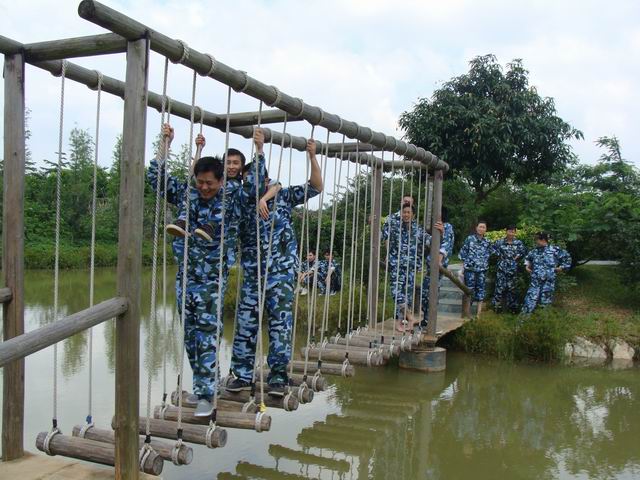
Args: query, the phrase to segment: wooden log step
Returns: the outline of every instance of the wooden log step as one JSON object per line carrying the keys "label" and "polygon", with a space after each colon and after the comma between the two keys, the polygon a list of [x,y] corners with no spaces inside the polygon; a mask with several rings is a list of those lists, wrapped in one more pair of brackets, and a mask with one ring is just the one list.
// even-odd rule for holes
{"label": "wooden log step", "polygon": [[[421,333],[415,331],[412,335],[409,331],[404,334],[400,333],[396,333],[396,340],[400,338],[404,337],[410,341],[412,346],[419,345]],[[354,336],[365,338],[380,338],[380,330],[377,331],[373,330],[366,330],[354,333],[353,337]],[[385,341],[387,336],[385,335]]]}
{"label": "wooden log step", "polygon": [[[351,364],[372,367],[381,366],[384,361],[383,356],[377,351],[368,349],[363,351],[355,350],[350,350],[348,358]],[[308,354],[309,360],[316,360],[320,354],[323,360],[334,361],[344,360],[346,351],[344,350],[337,350],[326,348],[320,349],[316,347],[303,347],[301,351],[303,359]]]}
{"label": "wooden log step", "polygon": [[[293,411],[298,409],[299,405],[299,400],[293,395],[286,395],[282,397],[272,396],[267,394],[267,390],[265,390],[264,403],[267,407],[284,409],[286,411]],[[232,392],[225,391],[219,395],[221,399],[233,401],[241,403],[246,403],[250,401],[250,391]],[[262,398],[258,388],[256,388],[255,403],[259,404]]]}
{"label": "wooden log step", "polygon": [[[59,455],[104,465],[115,466],[115,446],[111,444],[59,434],[57,434],[50,438],[49,445],[49,451],[54,455]],[[154,452],[150,452],[145,461],[142,467],[142,472],[153,475],[160,475],[162,472],[164,461],[158,453]],[[40,432],[36,439],[36,448],[46,453],[44,444],[49,432]]]}
{"label": "wooden log step", "polygon": [[[244,411],[248,413],[256,413],[259,407],[254,403],[247,402],[243,403],[235,402],[237,401],[226,400],[219,398],[217,402],[217,407],[219,412],[221,411],[240,412]],[[189,401],[189,397],[190,393],[186,391],[182,391],[182,407],[191,408],[195,409],[198,403]],[[179,398],[176,391],[171,393],[171,404],[177,407]]]}
{"label": "wooden log step", "polygon": [[350,471],[351,467],[349,463],[345,460],[329,458],[295,450],[276,444],[271,444],[268,451],[271,456],[278,460],[282,458],[289,460],[296,461],[304,465],[314,465],[333,470],[342,473],[346,473]]}
{"label": "wooden log step", "polygon": [[[314,393],[312,389],[306,384],[302,388],[298,386],[289,386],[289,390],[286,392],[291,392],[292,395],[297,398],[300,404],[306,404],[312,402],[314,397]],[[259,395],[259,392],[262,385],[266,395],[270,391],[270,387],[267,383],[263,383],[258,381],[256,384],[256,395]],[[224,377],[222,381],[221,385],[226,386],[228,381],[230,381],[231,377]],[[235,393],[233,392],[224,392],[227,393]],[[267,374],[265,372],[265,380]]]}
{"label": "wooden log step", "polygon": [[[217,412],[216,424],[225,428],[252,429],[258,431],[266,431],[270,430],[271,418],[268,414],[233,412]],[[154,418],[177,422],[179,408],[174,406],[168,406],[164,409],[160,406],[154,407]],[[182,408],[182,422],[188,424],[205,426],[209,424],[210,419],[207,417],[196,417],[194,414],[196,409]]]}
{"label": "wooden log step", "polygon": [[[345,366],[343,362],[337,363],[330,363],[322,360],[321,373],[325,375],[332,375],[350,377],[355,376],[355,370],[354,365],[350,363]],[[294,372],[305,372],[305,360],[292,360]],[[308,375],[314,374],[317,370],[317,361],[313,361],[309,360],[307,367],[307,371]]]}
{"label": "wooden log step", "polygon": [[397,355],[396,348],[391,346],[383,345],[380,344],[372,346],[371,349],[368,345],[362,346],[353,345],[350,343],[347,348],[346,343],[344,344],[329,343],[331,342],[325,344],[323,348],[327,349],[345,351],[353,352],[358,351],[366,352],[372,350],[376,351],[382,355],[384,361],[389,360],[393,355]]}
{"label": "wooden log step", "polygon": [[[317,362],[314,362],[313,369],[309,368],[307,376],[307,386],[315,392],[325,391],[328,386],[328,382],[326,378],[322,376],[322,373],[317,373]],[[288,373],[289,378],[293,386],[300,386],[304,380],[304,375],[298,373],[290,374]],[[265,366],[265,375],[268,375],[269,369]],[[290,372],[288,368],[286,372]]]}
{"label": "wooden log step", "polygon": [[[182,428],[183,432],[182,437],[185,442],[202,445],[206,445],[210,448],[221,448],[225,446],[227,442],[227,434],[226,430],[217,426],[210,436],[210,443],[207,445],[207,438],[209,429],[208,425],[195,425],[182,422]],[[177,422],[169,420],[152,418],[154,419],[149,419],[150,425],[150,431],[152,436],[171,440],[177,440]],[[139,433],[144,435],[146,432],[146,417],[139,417]],[[115,428],[115,416],[112,419],[112,428]]]}
{"label": "wooden log step", "polygon": [[268,480],[303,480],[312,479],[318,477],[309,477],[280,471],[273,468],[265,467],[241,461],[236,466],[236,472],[239,474],[247,477]]}
{"label": "wooden log step", "polygon": [[[400,350],[411,350],[412,344],[412,339],[408,336],[389,337],[385,336],[383,345],[393,346],[393,354],[397,355]],[[380,337],[356,336],[351,336],[349,339],[349,346],[360,346],[369,347],[370,345],[375,346],[376,344],[381,345]],[[345,345],[347,344],[347,339],[344,337],[331,337],[330,342]]]}
{"label": "wooden log step", "polygon": [[[80,438],[84,438],[114,445],[115,443],[115,431],[106,429],[99,429],[95,427],[91,427],[84,432],[84,437],[81,437],[83,426],[77,425],[73,427],[72,436]],[[175,448],[175,444],[164,442],[158,440],[152,439],[150,444],[154,451],[165,460],[169,461],[173,461],[173,457]],[[193,458],[193,449],[184,443],[178,449],[176,458],[179,465],[187,465],[191,463]],[[145,436],[141,436],[139,440],[140,448],[144,445]]]}

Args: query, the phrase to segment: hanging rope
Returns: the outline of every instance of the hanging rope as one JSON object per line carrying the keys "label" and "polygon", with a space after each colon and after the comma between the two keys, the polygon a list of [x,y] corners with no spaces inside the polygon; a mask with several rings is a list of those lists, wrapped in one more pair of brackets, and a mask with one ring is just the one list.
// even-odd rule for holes
{"label": "hanging rope", "polygon": [[[167,192],[161,190],[161,175],[158,175],[156,183],[156,194],[155,196],[153,244],[152,256],[151,279],[150,306],[150,321],[153,326],[156,322],[157,318],[157,304],[156,300],[157,290],[157,268],[159,236],[160,213],[161,197],[163,192]],[[145,444],[149,444],[151,440],[150,428],[151,408],[151,395],[153,371],[151,362],[149,362],[147,376],[146,414],[145,431],[146,435]],[[168,59],[165,59],[163,82],[161,114],[161,130],[164,125],[166,102],[167,81],[168,73]],[[165,178],[167,175],[166,168],[169,146],[169,138],[164,136],[163,141],[162,150],[158,155],[162,164],[165,169]]]}
{"label": "hanging rope", "polygon": [[[382,332],[381,339],[381,343],[384,343],[385,328],[384,327],[386,312],[387,291],[388,283],[390,243],[391,238],[389,234],[391,233],[389,229],[388,233],[388,237],[386,241],[386,247],[385,270],[384,283],[383,306],[381,314]],[[393,190],[395,173],[394,172],[395,151],[392,154],[390,182],[390,194],[388,214],[386,222],[390,222],[392,213],[393,203]],[[389,226],[392,226],[388,223]]]}
{"label": "hanging rope", "polygon": [[[394,295],[394,339],[396,334],[395,320],[397,320],[396,313],[398,309],[398,303],[397,294],[399,287],[399,276],[401,265],[401,257],[400,253],[401,249],[401,235],[402,221],[400,217],[398,220],[398,252],[399,258],[396,267],[396,276],[395,289],[396,295]],[[403,161],[402,166],[402,171],[401,198],[401,202],[404,198],[405,188],[405,164]],[[390,231],[390,243],[391,241],[391,229]],[[390,224],[390,229],[392,226]]]}
{"label": "hanging rope", "polygon": [[347,223],[348,217],[349,195],[350,166],[351,162],[349,157],[347,161],[346,183],[345,202],[345,212],[343,225],[344,225],[342,250],[341,251],[343,264],[343,268],[341,270],[341,279],[340,277],[341,286],[339,300],[338,331],[342,330],[341,329],[344,283],[344,273],[346,269],[345,261],[346,257],[346,253]]}
{"label": "hanging rope", "polygon": [[[415,210],[416,212],[415,217],[416,228],[414,232],[412,232],[412,241],[414,241],[415,248],[413,262],[413,286],[411,292],[412,316],[413,318],[411,331],[413,331],[413,321],[415,321],[415,289],[418,267],[418,247],[419,237],[418,237],[420,230],[418,226],[417,216],[419,207],[421,205],[422,177],[421,170],[417,169],[419,179],[418,188],[418,198]],[[411,225],[413,226],[413,221]]]}
{"label": "hanging rope", "polygon": [[352,226],[351,251],[350,260],[350,280],[349,305],[348,326],[347,331],[350,332],[353,330],[355,321],[355,294],[356,288],[355,284],[356,274],[356,260],[358,252],[358,230],[359,224],[357,217],[360,206],[360,193],[362,180],[361,175],[362,167],[359,156],[359,144],[357,144],[355,155],[356,156],[357,168],[354,185],[355,191],[355,204],[353,213]]}
{"label": "hanging rope", "polygon": [[[92,218],[90,248],[90,269],[89,292],[89,307],[94,305],[95,265],[95,248],[96,226],[97,183],[97,178],[99,151],[100,119],[101,111],[101,97],[103,77],[101,73],[97,72],[98,79],[97,84],[96,126],[95,129],[95,145],[93,171],[91,217]],[[88,350],[88,413],[86,417],[86,423],[89,429],[93,426],[92,411],[93,360],[93,328],[89,329]]]}
{"label": "hanging rope", "polygon": [[[60,109],[59,114],[58,159],[56,173],[56,202],[55,225],[55,244],[54,277],[54,290],[53,321],[57,320],[59,312],[59,268],[60,234],[61,188],[62,165],[64,156],[63,149],[64,116],[65,83],[67,62],[63,59],[61,69]],[[53,345],[53,405],[52,428],[48,435],[45,445],[45,449],[46,453],[51,454],[48,448],[49,441],[55,434],[59,432],[57,421],[57,343]]]}
{"label": "hanging rope", "polygon": [[[408,228],[409,241],[407,247],[406,260],[403,260],[403,267],[405,270],[405,280],[404,289],[405,293],[404,298],[405,298],[404,311],[405,323],[406,321],[408,308],[407,302],[408,286],[409,282],[410,260],[409,258],[411,241],[411,222]],[[410,195],[413,200],[414,172],[414,166],[412,161],[411,166]],[[403,225],[402,214],[400,210],[399,233],[399,243],[400,249],[402,248],[401,242]],[[403,338],[406,334],[406,328],[403,328]],[[404,258],[403,252],[400,251],[400,258]],[[404,263],[406,263],[406,268],[404,264]]]}
{"label": "hanging rope", "polygon": [[[167,247],[167,240],[166,227],[168,222],[166,193],[168,184],[168,176],[165,170],[163,190],[166,194],[162,196],[162,216],[163,220],[162,227],[162,293],[163,319],[163,337],[165,341],[168,337],[168,328],[167,315],[168,311],[166,297],[167,299],[167,257],[166,253]],[[168,347],[163,348],[163,367],[162,408],[166,408],[167,390],[167,357]],[[171,99],[163,94],[163,105],[166,100],[167,116],[167,123],[171,123]],[[167,141],[165,144],[165,158],[169,158],[170,154],[170,148]],[[161,122],[164,121],[161,114]],[[172,309],[172,313],[175,314],[175,310]]]}
{"label": "hanging rope", "polygon": [[[425,232],[426,234],[428,215],[429,189],[429,180],[428,182],[429,173],[427,169],[425,172],[425,196],[424,203],[423,226],[422,244],[420,249],[421,255],[421,265],[425,259],[426,237]],[[420,309],[421,311],[422,300],[425,293],[421,285],[420,292]],[[427,274],[427,270],[423,266],[423,276]]]}
{"label": "hanging rope", "polygon": [[[369,195],[369,185],[372,174],[371,175],[371,169],[365,181],[364,209],[363,212],[362,235],[362,245],[360,267],[360,285],[361,291],[358,304],[359,305],[358,320],[358,324],[362,326],[362,310],[363,294],[362,290],[364,287],[364,262],[365,258],[366,236],[367,211]],[[370,166],[370,159],[367,159],[367,166]]]}

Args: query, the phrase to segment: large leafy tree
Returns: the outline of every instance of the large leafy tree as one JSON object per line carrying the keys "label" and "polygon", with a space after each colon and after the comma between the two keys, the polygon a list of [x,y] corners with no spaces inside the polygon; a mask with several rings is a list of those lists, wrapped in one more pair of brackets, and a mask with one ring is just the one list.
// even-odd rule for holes
{"label": "large leafy tree", "polygon": [[421,98],[413,108],[400,116],[400,126],[405,130],[407,139],[411,142],[433,152],[449,163],[454,174],[468,182],[475,192],[477,202],[484,200],[490,193],[508,181],[518,184],[546,181],[553,172],[560,170],[574,158],[568,139],[583,137],[582,133],[557,116],[553,98],[539,96],[535,87],[529,85],[528,72],[517,58],[508,64],[505,72],[492,54],[473,58],[469,72],[449,80],[429,98]]}

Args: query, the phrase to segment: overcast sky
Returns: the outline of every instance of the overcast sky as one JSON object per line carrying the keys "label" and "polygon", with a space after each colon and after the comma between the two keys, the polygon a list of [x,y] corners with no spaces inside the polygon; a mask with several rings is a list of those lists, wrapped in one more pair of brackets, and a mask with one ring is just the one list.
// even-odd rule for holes
{"label": "overcast sky", "polygon": [[[593,143],[601,135],[618,135],[626,158],[640,165],[640,141],[637,118],[640,107],[640,1],[475,1],[377,0],[269,1],[251,0],[221,1],[121,1],[105,0],[107,4],[172,37],[182,39],[195,49],[212,54],[219,60],[328,111],[389,134],[402,135],[397,129],[397,117],[420,97],[429,97],[443,82],[468,70],[468,61],[475,56],[493,52],[502,64],[521,57],[539,94],[555,98],[559,115],[584,133],[585,140],[572,144],[582,162],[593,163],[601,153]],[[24,43],[105,32],[100,28],[77,17],[77,1],[0,0],[0,33]],[[32,149],[35,161],[55,156],[57,138],[60,80],[31,66],[27,73],[27,105],[31,110]],[[95,92],[68,81],[65,116],[65,137],[73,126],[95,129]],[[122,125],[122,100],[104,95],[100,163],[109,165],[114,141]],[[226,87],[210,79],[198,78],[197,103],[212,111],[221,113],[225,108]],[[170,65],[169,96],[187,102],[191,95],[191,73],[184,66]],[[72,61],[123,80],[125,68],[124,55]],[[150,89],[161,91],[163,59],[154,53],[151,62]],[[232,98],[232,111],[257,110],[258,100],[236,94]],[[223,134],[206,128],[209,153],[222,151]],[[294,154],[294,181],[304,176],[301,154]],[[189,123],[177,120],[178,142],[187,140]],[[148,137],[159,129],[159,114],[150,111]],[[290,125],[289,131],[308,137],[311,128],[305,124]],[[231,144],[248,151],[249,143],[234,137]],[[324,141],[327,132],[317,128],[316,137]],[[331,141],[341,140],[334,134]]]}

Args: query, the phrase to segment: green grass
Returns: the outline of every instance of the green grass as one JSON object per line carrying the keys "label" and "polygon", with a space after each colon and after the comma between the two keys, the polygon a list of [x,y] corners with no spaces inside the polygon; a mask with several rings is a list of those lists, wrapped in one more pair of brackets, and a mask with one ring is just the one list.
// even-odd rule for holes
{"label": "green grass", "polygon": [[566,287],[559,295],[553,307],[538,310],[530,317],[524,319],[514,315],[500,314],[488,311],[480,318],[467,323],[446,340],[446,344],[451,348],[472,353],[484,354],[507,360],[559,361],[562,357],[565,344],[577,337],[584,337],[603,344],[614,338],[622,338],[634,347],[640,347],[640,302],[636,288],[625,283],[616,267],[600,266],[584,266],[576,269],[566,283]]}

